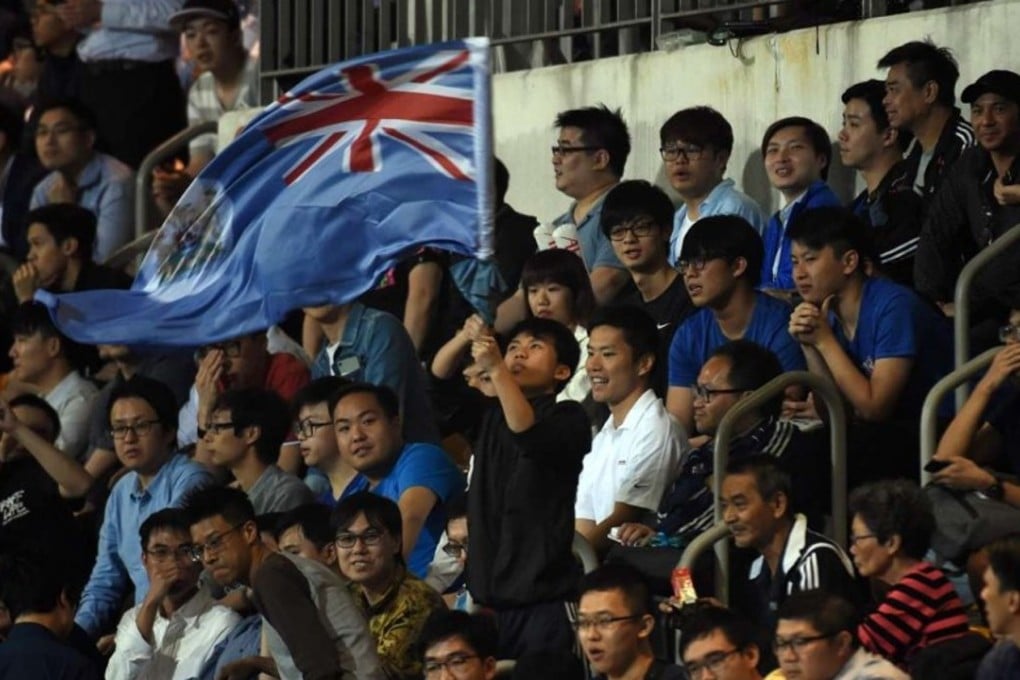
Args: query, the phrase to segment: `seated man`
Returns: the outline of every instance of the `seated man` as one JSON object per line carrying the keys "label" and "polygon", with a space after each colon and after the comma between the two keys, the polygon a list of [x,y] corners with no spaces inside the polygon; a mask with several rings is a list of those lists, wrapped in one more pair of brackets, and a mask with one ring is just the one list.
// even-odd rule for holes
{"label": "seated man", "polygon": [[470,614],[460,611],[439,610],[433,613],[426,621],[418,638],[418,648],[422,655],[424,676],[428,678],[443,677],[444,672],[455,676],[460,680],[494,680],[496,673],[497,632],[491,618],[484,614]]}
{"label": "seated man", "polygon": [[857,425],[851,425],[848,467],[850,487],[877,477],[915,476],[917,472],[918,421],[923,400],[934,383],[952,368],[951,330],[947,320],[910,290],[883,278],[866,275],[864,262],[874,258],[868,227],[845,208],[822,208],[803,212],[790,226],[788,236],[793,243],[792,258],[797,288],[804,299],[790,317],[789,332],[800,344],[810,371],[832,379],[852,409]]}
{"label": "seated man", "polygon": [[0,600],[6,607],[14,624],[0,648],[0,678],[29,678],[41,680],[62,680],[69,678],[84,680],[100,680],[100,668],[90,659],[72,647],[66,640],[73,630],[75,608],[81,585],[79,577],[66,568],[66,563],[56,559],[40,559],[36,556],[12,554],[0,555]]}
{"label": "seated man", "polygon": [[209,474],[199,465],[175,452],[177,412],[175,399],[167,387],[150,379],[136,375],[111,394],[109,416],[110,426],[118,459],[128,472],[120,478],[111,491],[100,530],[97,560],[82,596],[75,620],[92,638],[99,638],[113,623],[122,602],[133,585],[135,604],[139,604],[149,589],[148,575],[143,567],[141,546],[137,538],[141,523],[155,511],[179,504],[186,492],[211,482]]}
{"label": "seated man", "polygon": [[533,318],[519,323],[511,334],[504,359],[495,338],[482,334],[471,344],[476,365],[488,375],[497,400],[483,417],[476,446],[468,507],[470,569],[467,574],[467,585],[475,601],[495,610],[499,631],[500,658],[518,658],[529,652],[570,650],[574,642],[565,604],[574,596],[576,563],[571,551],[574,528],[573,505],[584,455],[590,450],[591,425],[581,405],[571,400],[557,401],[555,395],[571,377],[580,355],[575,335],[564,325],[551,319]]}
{"label": "seated man", "polygon": [[280,469],[276,463],[289,426],[287,403],[274,392],[256,388],[230,389],[218,395],[213,405],[210,419],[205,425],[204,449],[212,464],[224,467],[230,471],[239,488],[247,494],[258,515],[283,512],[315,500],[311,489],[295,476]]}
{"label": "seated man", "polygon": [[675,266],[681,255],[684,238],[692,225],[703,217],[725,214],[740,216],[747,220],[760,235],[766,226],[766,217],[755,201],[736,189],[732,179],[724,179],[733,144],[733,132],[730,123],[716,110],[707,106],[697,106],[677,111],[660,128],[661,154],[669,182],[683,201],[676,211],[669,241],[669,263]]}
{"label": "seated man", "polygon": [[333,421],[329,406],[329,400],[340,388],[349,383],[346,379],[336,376],[324,376],[313,380],[295,394],[291,404],[296,421],[294,428],[303,462],[309,469],[309,475],[313,474],[310,468],[315,468],[318,474],[325,476],[330,488],[316,500],[331,507],[339,500],[358,473],[341,457],[333,427]]}
{"label": "seated man", "polygon": [[[662,547],[681,548],[714,522],[714,504],[710,479],[713,474],[714,436],[723,417],[741,400],[783,372],[774,354],[759,345],[746,340],[729,342],[715,350],[703,366],[695,384],[694,419],[699,431],[711,438],[690,452],[671,486],[664,495],[654,527],[633,523],[622,525],[618,533],[623,546],[642,546],[650,543]],[[735,461],[762,454],[776,458],[784,469],[796,475],[799,482],[796,496],[806,509],[814,510],[816,499],[824,498],[827,494],[811,487],[824,486],[824,464],[827,459],[824,445],[817,441],[816,433],[803,433],[791,421],[778,419],[781,399],[775,399],[760,408],[745,414],[733,427],[735,435],[730,444],[730,458]]]}
{"label": "seated man", "polygon": [[886,92],[884,83],[876,79],[854,84],[843,93],[843,124],[838,137],[840,157],[844,166],[855,169],[866,187],[849,206],[854,213],[872,228],[878,262],[872,263],[898,284],[913,288],[914,283],[913,271],[924,209],[923,200],[913,190],[911,178],[902,154],[912,137],[908,131],[891,126],[883,102]]}
{"label": "seated man", "polygon": [[642,515],[657,510],[670,481],[676,477],[689,449],[686,432],[667,411],[649,385],[656,361],[657,331],[653,319],[637,307],[604,308],[590,321],[587,366],[594,401],[609,406],[611,416],[593,440],[591,451],[584,459],[575,502],[575,528],[600,552],[605,552],[611,544],[609,538],[610,531],[626,522],[640,521]]}
{"label": "seated man", "polygon": [[668,385],[668,367],[669,347],[677,326],[696,311],[687,292],[684,278],[669,262],[669,238],[673,209],[672,201],[661,189],[643,180],[623,181],[607,194],[603,206],[602,228],[608,237],[618,257],[631,275],[636,290],[621,296],[620,303],[633,305],[644,309],[656,322],[660,339],[651,386],[661,398],[665,398]]}
{"label": "seated man", "polygon": [[722,484],[720,503],[725,521],[738,548],[751,548],[757,553],[739,606],[750,618],[770,631],[775,625],[775,613],[789,595],[799,592],[818,589],[841,596],[854,603],[861,599],[850,558],[839,545],[822,535],[808,529],[807,518],[792,511],[792,484],[790,476],[772,456],[755,456],[733,460],[728,464]]}
{"label": "seated man", "polygon": [[263,630],[272,658],[252,657],[235,662],[220,670],[227,677],[246,677],[259,671],[286,680],[306,678],[341,678],[379,680],[385,678],[369,630],[340,577],[324,565],[301,557],[272,552],[261,542],[252,504],[241,490],[211,487],[191,493],[183,505],[190,521],[196,556],[220,586],[242,583],[251,589],[253,605],[263,618]]}
{"label": "seated man", "polygon": [[613,564],[602,566],[584,576],[579,587],[580,596],[574,623],[581,646],[598,680],[622,680],[632,678],[653,678],[657,680],[682,680],[688,678],[682,668],[655,659],[649,639],[655,626],[654,610],[650,591],[641,574],[626,565]]}
{"label": "seated man", "polygon": [[295,508],[282,514],[277,523],[276,540],[280,552],[301,557],[319,562],[334,570],[339,570],[337,559],[337,548],[334,541],[335,536],[330,519],[330,508],[320,503],[309,503]]}
{"label": "seated man", "polygon": [[78,372],[83,352],[81,346],[62,335],[53,324],[47,309],[41,303],[29,302],[19,306],[12,323],[14,342],[9,354],[15,364],[11,377],[27,389],[42,396],[59,415],[61,426],[56,446],[70,458],[83,461],[87,442],[88,417],[92,402],[98,391],[94,384],[86,379]]}
{"label": "seated man", "polygon": [[439,443],[439,433],[428,399],[421,398],[426,392],[427,379],[407,331],[397,318],[384,312],[369,308],[360,303],[351,303],[343,305],[327,305],[304,308],[305,314],[321,325],[326,344],[315,358],[312,369],[312,377],[317,378],[330,375],[342,377],[350,381],[384,385],[396,392],[404,437],[410,441]]}
{"label": "seated man", "polygon": [[679,266],[692,301],[699,311],[680,325],[672,340],[669,357],[669,389],[666,402],[668,409],[690,433],[694,432],[694,384],[701,368],[714,350],[730,340],[746,339],[769,349],[778,357],[784,371],[805,369],[804,359],[786,327],[791,307],[779,300],[755,290],[758,284],[763,260],[763,249],[761,239],[750,224],[740,217],[725,215],[704,218],[692,227],[685,238]]}
{"label": "seated man", "polygon": [[394,680],[408,680],[421,677],[422,667],[412,649],[421,627],[431,613],[446,608],[439,594],[422,581],[408,573],[402,554],[402,517],[397,504],[386,498],[367,492],[359,492],[344,498],[332,512],[332,522],[340,571],[350,582],[355,602],[368,621],[382,666],[388,677]]}
{"label": "seated man", "polygon": [[403,556],[411,573],[420,578],[424,577],[445,524],[445,502],[463,493],[465,485],[463,476],[443,450],[431,444],[408,442],[403,438],[396,394],[387,387],[355,382],[344,387],[329,400],[339,450],[344,459],[361,474],[347,487],[350,493],[366,490],[390,499],[398,504],[402,518]]}
{"label": "seated man", "polygon": [[141,524],[142,561],[149,578],[149,588],[142,601],[123,615],[115,636],[115,651],[106,668],[106,680],[133,680],[137,678],[193,678],[213,654],[217,646],[240,621],[240,616],[228,607],[217,603],[199,586],[200,564],[194,561],[188,519],[180,509],[169,508],[152,514]]}
{"label": "seated man", "polygon": [[996,680],[1000,678],[1017,677],[1020,672],[1020,540],[1013,538],[996,542],[987,548],[988,566],[984,575],[984,587],[979,594],[983,602],[990,631],[1001,639],[999,643],[984,658],[978,670],[977,680]]}
{"label": "seated man", "polygon": [[97,224],[93,257],[99,263],[133,239],[134,171],[114,157],[95,151],[96,122],[92,112],[75,100],[56,100],[42,103],[37,109],[38,123],[35,134],[36,150],[43,167],[50,172],[34,189],[30,205],[32,209],[51,204],[73,203],[89,210],[96,216]]}
{"label": "seated man", "polygon": [[784,677],[818,680],[907,680],[908,676],[890,662],[859,647],[854,633],[857,617],[854,606],[839,596],[818,590],[792,594],[779,609],[774,648]]}
{"label": "seated man", "polygon": [[[302,360],[288,352],[269,352],[267,332],[258,332],[203,347],[197,351],[198,369],[188,402],[180,409],[179,445],[183,447],[196,442],[195,459],[208,464],[208,455],[204,445],[205,427],[211,416],[212,409],[218,395],[229,389],[258,388],[272,391],[288,402],[309,380],[309,370]],[[300,457],[296,447],[288,447],[280,452],[280,466],[289,471],[295,471],[300,466]]]}
{"label": "seated man", "polygon": [[760,285],[764,289],[773,291],[785,298],[789,298],[795,286],[790,264],[790,240],[786,232],[793,219],[804,210],[822,206],[838,206],[842,203],[826,182],[831,158],[831,148],[828,133],[818,123],[803,117],[789,117],[774,122],[766,131],[761,144],[761,152],[770,183],[782,196],[785,205],[770,218],[764,234],[764,256],[761,263]]}
{"label": "seated man", "polygon": [[698,610],[685,622],[680,644],[680,650],[688,675],[695,680],[704,677],[704,671],[708,670],[716,680],[762,680],[757,668],[761,652],[757,644],[754,626],[747,620],[730,610],[716,606],[709,606]]}

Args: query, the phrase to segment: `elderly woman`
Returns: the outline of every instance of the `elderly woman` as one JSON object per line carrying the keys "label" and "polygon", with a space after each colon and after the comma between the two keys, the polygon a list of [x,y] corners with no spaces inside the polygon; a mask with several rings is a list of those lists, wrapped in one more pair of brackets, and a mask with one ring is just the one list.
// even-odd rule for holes
{"label": "elderly woman", "polygon": [[340,571],[351,583],[352,595],[368,620],[370,630],[376,641],[378,655],[389,678],[400,679],[420,678],[422,674],[421,657],[412,650],[421,628],[432,612],[446,608],[441,596],[429,586],[409,573],[402,557],[401,514],[397,503],[369,492],[359,492],[340,501],[333,511],[332,519]]}
{"label": "elderly woman", "polygon": [[850,552],[861,576],[876,579],[890,587],[876,609],[859,624],[857,634],[863,647],[886,658],[905,670],[917,651],[929,645],[964,635],[968,632],[968,622],[961,599],[941,570],[923,560],[934,530],[935,520],[930,502],[917,485],[905,480],[876,482],[856,489],[851,496],[852,529]]}

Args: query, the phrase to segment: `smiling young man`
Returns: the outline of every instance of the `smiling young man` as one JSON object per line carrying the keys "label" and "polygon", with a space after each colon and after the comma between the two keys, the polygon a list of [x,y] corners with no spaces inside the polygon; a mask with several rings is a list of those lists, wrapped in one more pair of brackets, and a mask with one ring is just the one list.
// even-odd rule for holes
{"label": "smiling young man", "polygon": [[700,218],[713,215],[730,214],[743,217],[760,233],[765,229],[766,218],[755,201],[735,188],[733,180],[724,179],[733,144],[733,132],[729,122],[717,111],[705,105],[680,110],[669,118],[660,129],[661,154],[670,184],[681,197],[682,203],[676,212],[669,242],[669,262],[674,265],[680,258],[684,238],[692,225]]}
{"label": "smiling young man", "polygon": [[584,460],[575,503],[575,528],[601,553],[609,548],[609,531],[625,522],[639,521],[642,515],[658,508],[665,490],[678,473],[681,462],[688,452],[687,433],[669,413],[649,385],[656,358],[657,333],[654,321],[639,308],[622,306],[606,308],[596,313],[589,326],[589,342],[586,366],[592,385],[592,399],[609,407],[611,415],[593,441],[591,451]]}
{"label": "smiling young man", "polygon": [[241,490],[211,487],[188,494],[183,508],[188,515],[195,557],[220,586],[243,584],[250,588],[253,605],[263,618],[263,632],[272,658],[250,657],[233,663],[221,672],[225,677],[246,677],[262,671],[285,680],[307,678],[332,678],[381,680],[386,677],[380,664],[370,632],[340,577],[324,564],[298,556],[273,552],[261,540],[251,503]]}
{"label": "smiling young man", "polygon": [[922,198],[914,192],[901,152],[911,137],[909,131],[891,126],[882,103],[886,85],[877,79],[851,85],[842,95],[843,109],[842,126],[838,136],[840,158],[844,166],[857,170],[866,187],[849,206],[855,214],[871,227],[878,260],[875,264],[887,276],[900,284],[913,287],[914,256],[917,250],[924,209]]}
{"label": "smiling young man", "polygon": [[603,565],[584,576],[579,586],[580,595],[577,614],[574,624],[581,645],[597,680],[678,680],[688,677],[680,667],[657,660],[654,656],[649,639],[655,625],[650,590],[640,574],[631,567],[620,564]]}

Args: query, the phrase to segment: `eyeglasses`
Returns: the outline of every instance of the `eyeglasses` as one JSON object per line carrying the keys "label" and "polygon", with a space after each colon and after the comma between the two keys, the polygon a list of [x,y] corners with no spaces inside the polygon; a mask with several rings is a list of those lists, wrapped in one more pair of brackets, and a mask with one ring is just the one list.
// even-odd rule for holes
{"label": "eyeglasses", "polygon": [[384,533],[376,529],[368,529],[362,533],[346,532],[338,534],[335,539],[336,543],[340,548],[347,549],[352,549],[359,540],[367,547],[377,546],[381,541]]}
{"label": "eyeglasses", "polygon": [[189,543],[181,545],[176,548],[172,548],[165,546],[158,546],[154,548],[145,550],[146,554],[156,561],[161,562],[165,562],[174,559],[178,560],[185,559],[194,561],[194,554],[195,546]]}
{"label": "eyeglasses", "polygon": [[647,237],[655,230],[656,224],[651,220],[646,219],[633,222],[629,224],[623,224],[612,228],[609,235],[611,240],[619,242],[625,240],[628,232],[637,238]]}
{"label": "eyeglasses", "polygon": [[240,341],[232,341],[226,343],[206,345],[200,348],[195,352],[195,356],[198,361],[202,361],[208,354],[214,350],[221,350],[227,358],[238,358],[241,354],[241,345]]}
{"label": "eyeglasses", "polygon": [[695,384],[690,386],[695,400],[699,399],[703,401],[707,404],[711,402],[712,396],[718,394],[734,394],[748,391],[743,388],[719,389],[713,389],[700,384]]}
{"label": "eyeglasses", "polygon": [[623,616],[612,616],[607,614],[588,618],[590,617],[579,617],[571,622],[572,627],[578,632],[584,632],[593,628],[601,633],[607,631],[614,623],[623,621],[636,620],[642,618],[643,614],[638,614]]}
{"label": "eyeglasses", "polygon": [[571,146],[560,144],[551,147],[552,156],[559,158],[571,153],[595,151],[601,148],[596,146]]}
{"label": "eyeglasses", "polygon": [[474,654],[454,653],[445,658],[445,660],[431,659],[427,659],[424,664],[424,672],[427,677],[439,677],[444,668],[456,677],[466,673],[468,663],[473,659],[479,659],[480,657]]}
{"label": "eyeglasses", "polygon": [[1011,325],[1005,325],[999,328],[999,340],[1004,343],[1011,341],[1020,341],[1020,326],[1016,326],[1009,324]]}
{"label": "eyeglasses", "polygon": [[680,273],[685,274],[689,269],[696,273],[703,271],[709,262],[716,259],[720,259],[719,256],[711,255],[706,254],[689,259],[682,259],[677,262],[676,268]]}
{"label": "eyeglasses", "polygon": [[776,637],[773,642],[773,649],[777,655],[788,650],[793,651],[795,655],[799,655],[810,644],[814,642],[831,638],[835,636],[835,633],[803,637],[797,637],[786,639]]}
{"label": "eyeglasses", "polygon": [[661,147],[659,150],[663,160],[672,162],[677,160],[682,157],[687,162],[700,160],[705,152],[705,148],[695,145],[672,145]]}
{"label": "eyeglasses", "polygon": [[313,437],[318,429],[333,425],[334,420],[322,421],[315,421],[310,418],[297,422],[294,428],[297,435],[300,439],[307,439]]}
{"label": "eyeglasses", "polygon": [[211,422],[206,425],[205,432],[208,434],[218,435],[223,432],[229,430],[235,430],[235,424],[231,421],[225,421],[223,422]]}
{"label": "eyeglasses", "polygon": [[455,542],[447,542],[443,547],[443,552],[451,557],[458,558],[463,554],[467,552],[467,545]]}
{"label": "eyeglasses", "polygon": [[191,554],[193,561],[201,563],[206,553],[215,554],[219,553],[224,547],[224,541],[226,537],[244,526],[247,522],[243,522],[234,526],[218,535],[215,535],[205,543],[197,543],[192,546]]}
{"label": "eyeglasses", "polygon": [[877,538],[876,534],[864,534],[862,535],[850,535],[849,540],[850,544],[855,546],[861,541],[872,538]]}
{"label": "eyeglasses", "polygon": [[719,675],[722,669],[723,664],[733,655],[739,652],[739,649],[735,648],[728,651],[713,652],[705,656],[701,661],[689,663],[684,663],[689,675],[693,680],[699,677],[703,671],[708,670],[714,675]]}
{"label": "eyeglasses", "polygon": [[110,432],[111,436],[115,439],[125,439],[130,431],[136,437],[144,437],[151,431],[152,427],[161,422],[157,419],[144,420],[129,424],[115,425],[111,427]]}

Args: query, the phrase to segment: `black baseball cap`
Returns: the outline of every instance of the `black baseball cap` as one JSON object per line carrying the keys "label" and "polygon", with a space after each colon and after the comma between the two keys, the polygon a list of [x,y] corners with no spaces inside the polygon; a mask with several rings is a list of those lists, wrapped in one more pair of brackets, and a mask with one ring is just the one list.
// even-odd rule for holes
{"label": "black baseball cap", "polygon": [[981,76],[973,83],[964,89],[961,96],[962,101],[969,104],[974,102],[984,94],[990,93],[999,95],[1020,105],[1020,74],[1006,70],[992,70]]}
{"label": "black baseball cap", "polygon": [[181,10],[170,16],[169,21],[170,26],[178,31],[183,31],[187,22],[197,18],[210,18],[225,21],[230,28],[235,30],[240,28],[240,16],[235,0],[186,0]]}

